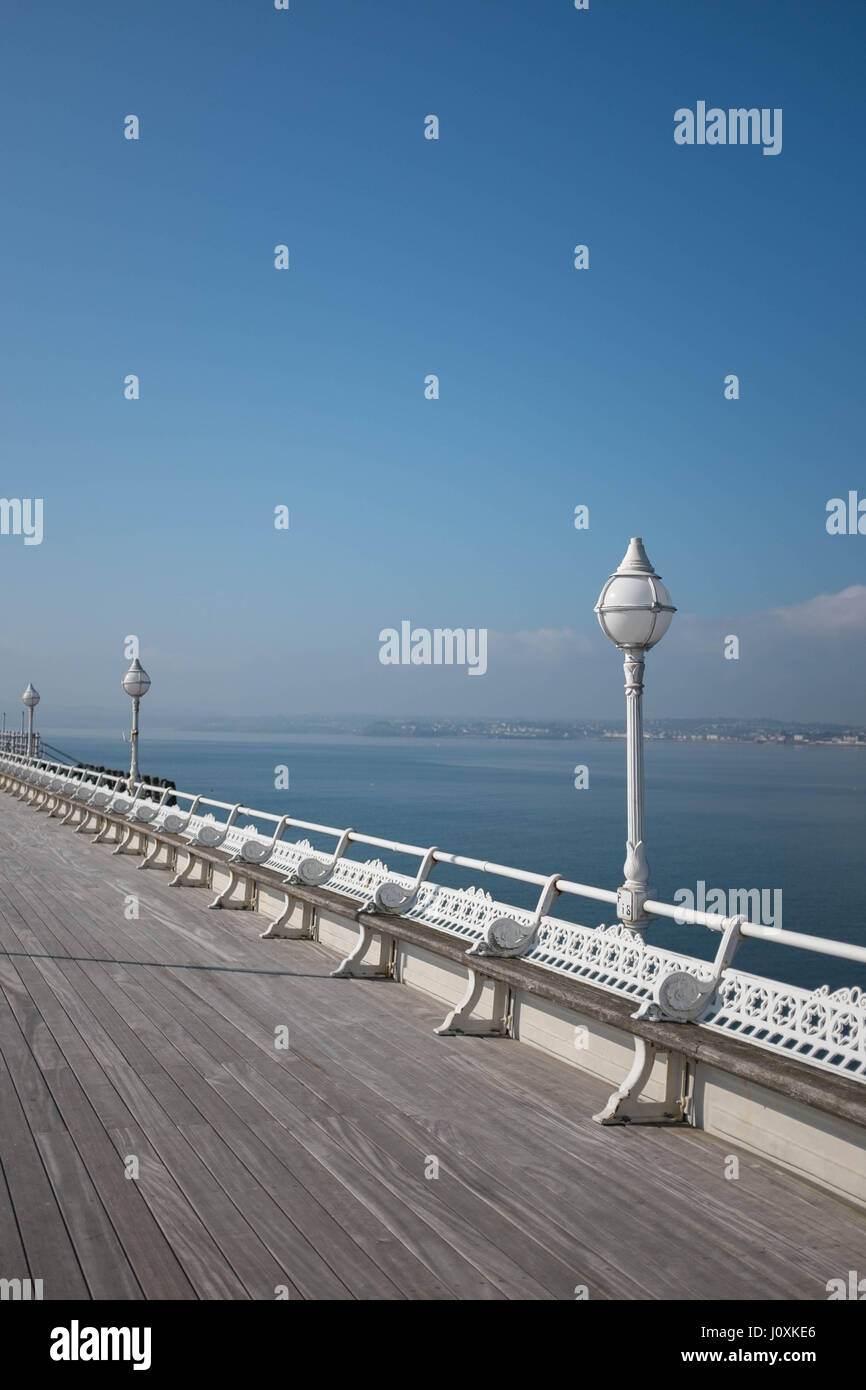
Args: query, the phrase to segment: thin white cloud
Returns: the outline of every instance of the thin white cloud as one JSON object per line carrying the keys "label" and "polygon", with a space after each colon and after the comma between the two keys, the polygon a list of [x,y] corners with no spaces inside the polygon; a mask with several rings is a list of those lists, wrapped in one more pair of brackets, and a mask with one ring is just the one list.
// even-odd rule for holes
{"label": "thin white cloud", "polygon": [[823,594],[797,605],[770,610],[766,617],[776,619],[785,629],[806,635],[840,633],[866,632],[866,585],[852,585],[836,594]]}
{"label": "thin white cloud", "polygon": [[593,650],[593,644],[587,636],[568,627],[558,628],[543,628],[513,632],[491,631],[488,636],[488,645],[491,655],[495,654],[500,663],[512,662],[516,664],[556,664],[590,654]]}

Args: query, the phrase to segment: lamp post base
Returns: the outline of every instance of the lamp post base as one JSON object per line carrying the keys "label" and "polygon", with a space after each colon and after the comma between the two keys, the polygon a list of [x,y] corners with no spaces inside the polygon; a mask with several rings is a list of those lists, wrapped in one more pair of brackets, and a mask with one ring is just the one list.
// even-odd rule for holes
{"label": "lamp post base", "polygon": [[[621,922],[630,929],[643,930],[653,918],[644,912],[644,902],[652,896],[649,875],[649,868],[642,838],[635,841],[629,840],[626,847],[627,851],[623,870],[626,882],[617,890],[617,914]],[[640,794],[636,801],[639,806],[639,819],[641,823],[643,818],[642,795],[642,776],[639,782]]]}

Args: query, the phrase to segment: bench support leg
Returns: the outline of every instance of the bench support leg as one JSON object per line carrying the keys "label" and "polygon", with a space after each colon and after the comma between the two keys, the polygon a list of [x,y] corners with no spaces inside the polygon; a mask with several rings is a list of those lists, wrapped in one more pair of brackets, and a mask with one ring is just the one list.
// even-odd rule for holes
{"label": "bench support leg", "polygon": [[260,935],[261,939],[273,939],[277,938],[292,939],[312,939],[313,916],[314,912],[313,904],[306,902],[302,902],[302,920],[299,926],[289,927],[287,923],[293,912],[298,900],[287,892],[283,909]]}
{"label": "bench support leg", "polygon": [[146,837],[145,833],[140,826],[132,825],[126,828],[120,841],[112,853],[116,855],[128,853],[135,854],[143,853]]}
{"label": "bench support leg", "polygon": [[508,1036],[508,989],[504,982],[493,981],[493,999],[490,1018],[474,1018],[472,1014],[480,1000],[487,978],[470,968],[465,994],[458,1004],[450,1011],[441,1025],[434,1030],[439,1035]]}
{"label": "bench support leg", "polygon": [[[137,869],[146,869],[152,866],[174,870],[176,865],[176,858],[177,850],[176,846],[166,844],[154,837],[153,847],[148,851],[147,844],[149,836],[145,835],[142,840],[142,851],[144,857],[141,863],[136,866]],[[157,862],[164,851],[166,856],[161,862]]]}
{"label": "bench support leg", "polygon": [[[254,904],[255,892],[255,883],[250,877],[242,877],[237,869],[233,867],[230,870],[229,884],[207,905],[211,909],[222,909],[251,910]],[[232,895],[240,884],[242,891],[241,899],[232,899]]]}
{"label": "bench support leg", "polygon": [[[684,1054],[674,1052],[662,1053],[639,1035],[635,1035],[635,1055],[632,1067],[622,1084],[610,1097],[604,1109],[592,1117],[594,1121],[603,1125],[636,1124],[664,1124],[687,1123],[687,1099],[685,1095],[686,1072]],[[640,1095],[649,1079],[657,1055],[667,1057],[665,1099],[659,1102],[640,1101]]]}
{"label": "bench support leg", "polygon": [[93,844],[106,843],[114,844],[121,843],[128,828],[121,823],[114,822],[109,818],[104,816],[102,825],[92,842]]}
{"label": "bench support leg", "polygon": [[[391,978],[393,971],[393,948],[394,938],[387,932],[377,931],[363,920],[358,921],[359,931],[359,939],[354,949],[330,975],[336,978]],[[378,961],[371,963],[361,963],[376,934],[380,936]]]}
{"label": "bench support leg", "polygon": [[[201,860],[188,849],[188,861],[184,869],[173,877],[169,882],[168,886],[197,886],[208,887],[210,880],[210,867],[205,860]],[[197,868],[200,870],[197,878],[192,877],[193,871]]]}

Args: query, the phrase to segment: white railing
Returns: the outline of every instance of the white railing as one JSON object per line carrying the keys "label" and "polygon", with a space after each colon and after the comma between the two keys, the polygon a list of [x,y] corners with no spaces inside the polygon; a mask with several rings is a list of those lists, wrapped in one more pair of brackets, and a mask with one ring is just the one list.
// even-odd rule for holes
{"label": "white railing", "polygon": [[[551,916],[549,910],[559,895],[616,905],[616,891],[460,855],[306,821],[142,782],[133,795],[120,786],[104,799],[102,780],[87,771],[18,755],[0,755],[0,773],[19,773],[50,791],[77,799],[181,836],[193,850],[197,845],[225,852],[233,866],[246,862],[284,874],[286,885],[324,885],[380,914],[393,912],[471,942],[471,954],[517,954],[541,968],[584,980],[601,989],[636,999],[644,1016],[692,1022],[839,1073],[866,1079],[866,994],[858,988],[810,990],[734,970],[730,964],[740,940],[746,937],[866,965],[866,947],[751,922],[746,916],[728,917],[650,900],[644,906],[652,915],[710,929],[723,937],[714,963],[657,947],[621,923],[591,928]],[[477,888],[462,889],[434,883],[431,876],[438,863],[536,886],[540,891],[535,910],[514,907]],[[354,844],[417,858],[417,875],[392,873],[380,857],[364,861],[348,858],[346,852]],[[289,829],[334,839],[332,853],[313,848],[307,838],[285,839]],[[269,836],[261,831],[262,822],[275,827]]]}

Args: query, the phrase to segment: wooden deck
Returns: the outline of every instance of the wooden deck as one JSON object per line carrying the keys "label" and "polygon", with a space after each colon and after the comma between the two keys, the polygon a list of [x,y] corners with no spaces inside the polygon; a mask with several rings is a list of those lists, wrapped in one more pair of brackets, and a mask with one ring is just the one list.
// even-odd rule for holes
{"label": "wooden deck", "polygon": [[[263,921],[245,912],[206,912],[203,889],[169,889],[167,873],[148,870],[2,794],[0,807],[0,1277],[43,1279],[45,1299],[274,1299],[281,1287],[292,1299],[573,1299],[579,1285],[594,1299],[826,1299],[826,1280],[866,1266],[866,1215],[742,1152],[738,1181],[724,1179],[727,1145],[685,1129],[603,1129],[590,1121],[610,1088],[526,1046],[507,1040],[436,1037],[443,1009],[405,987],[387,982],[329,979],[336,957],[316,943],[258,940]],[[140,916],[128,920],[127,894],[140,895]],[[274,1046],[279,1028],[289,1028],[289,1050]],[[128,1155],[138,1159],[138,1179],[124,1175]],[[439,1178],[424,1176],[437,1159]]]}

